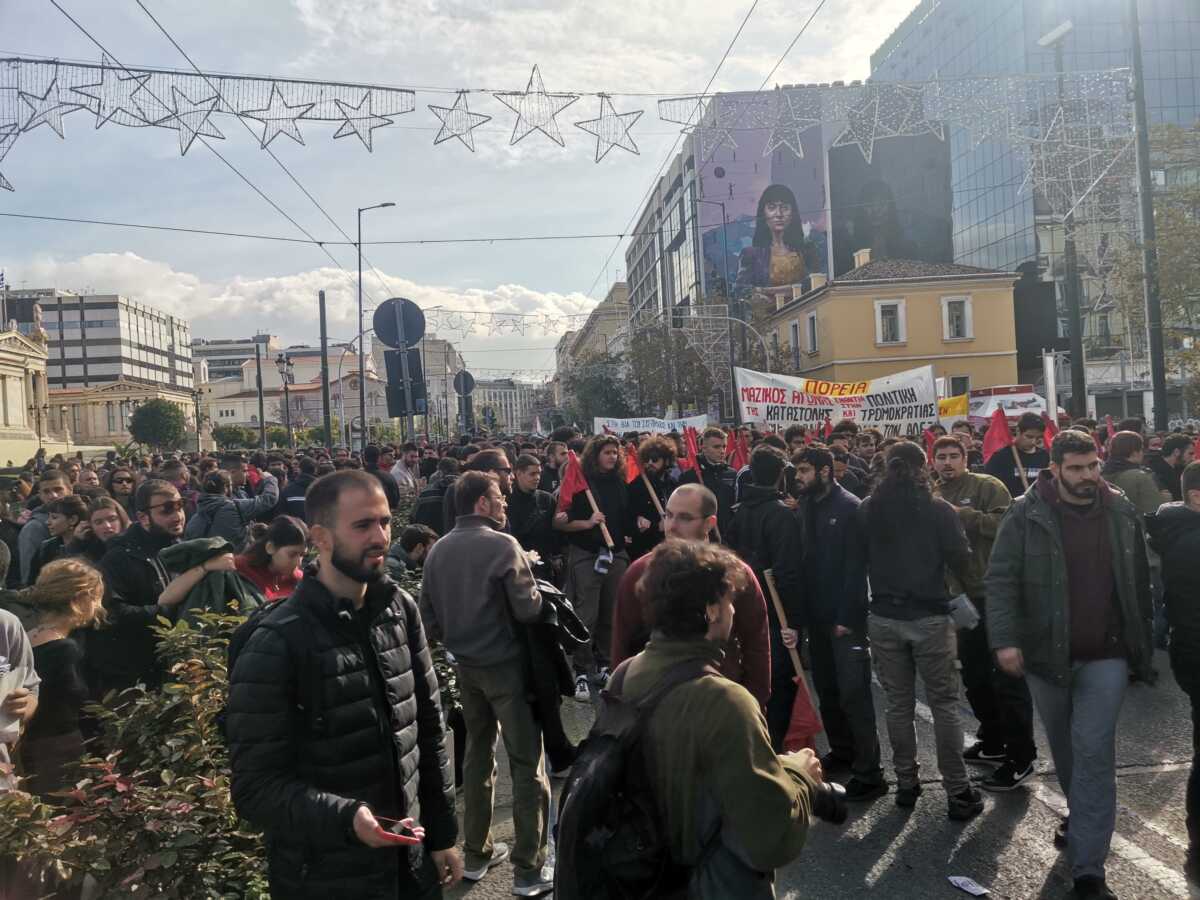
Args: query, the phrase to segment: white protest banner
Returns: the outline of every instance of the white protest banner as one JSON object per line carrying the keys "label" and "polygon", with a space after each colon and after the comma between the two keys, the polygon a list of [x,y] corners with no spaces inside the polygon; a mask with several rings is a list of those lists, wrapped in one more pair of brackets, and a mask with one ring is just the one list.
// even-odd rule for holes
{"label": "white protest banner", "polygon": [[694,416],[676,419],[666,419],[653,417],[631,418],[594,417],[593,434],[613,433],[618,435],[632,431],[664,434],[672,431],[683,432],[684,427],[691,427],[702,431],[708,424],[708,415],[703,414]]}
{"label": "white protest banner", "polygon": [[862,428],[875,427],[887,437],[920,433],[925,427],[937,423],[939,410],[932,366],[926,366],[867,381],[843,383],[765,373],[741,368],[734,369],[743,423],[785,428],[792,424],[820,426],[827,420],[834,424],[843,419],[854,421]]}

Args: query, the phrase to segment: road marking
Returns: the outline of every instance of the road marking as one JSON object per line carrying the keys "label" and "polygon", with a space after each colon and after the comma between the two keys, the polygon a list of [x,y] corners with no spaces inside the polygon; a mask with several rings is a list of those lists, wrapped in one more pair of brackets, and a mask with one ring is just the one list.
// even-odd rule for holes
{"label": "road marking", "polygon": [[[1174,897],[1186,898],[1190,896],[1186,880],[1182,874],[1149,854],[1143,849],[1114,831],[1111,843],[1111,852],[1159,884]],[[1034,785],[1032,795],[1063,817],[1067,814],[1068,804],[1064,795],[1043,782]],[[1118,809],[1137,822],[1140,826],[1166,839],[1174,846],[1186,851],[1187,845],[1156,823],[1149,822],[1127,808],[1118,804]],[[934,720],[931,709],[918,699],[915,704],[918,717],[932,725]],[[964,731],[965,741],[973,741],[975,736]],[[1129,769],[1124,769],[1121,774],[1129,774]],[[878,684],[877,677],[873,676],[872,681]],[[1154,771],[1158,770],[1154,767],[1146,767]]]}

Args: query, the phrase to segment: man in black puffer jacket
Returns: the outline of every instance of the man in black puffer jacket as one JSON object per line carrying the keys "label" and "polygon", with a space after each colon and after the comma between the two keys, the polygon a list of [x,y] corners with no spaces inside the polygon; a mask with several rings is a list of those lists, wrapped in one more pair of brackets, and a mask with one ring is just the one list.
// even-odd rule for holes
{"label": "man in black puffer jacket", "polygon": [[1184,469],[1181,481],[1183,501],[1163,504],[1155,514],[1146,518],[1150,545],[1162,558],[1165,608],[1170,629],[1169,654],[1172,671],[1178,684],[1191,700],[1193,724],[1193,762],[1186,793],[1186,821],[1189,837],[1189,845],[1185,870],[1190,886],[1200,889],[1200,766],[1200,666],[1200,516],[1200,462],[1192,462]]}
{"label": "man in black puffer jacket", "polygon": [[[457,851],[452,778],[445,749],[438,686],[416,602],[383,574],[390,535],[390,509],[378,480],[363,471],[345,470],[319,478],[305,496],[319,563],[307,572],[294,594],[261,619],[237,655],[231,674],[226,723],[232,766],[232,795],[239,814],[266,832],[271,896],[293,900],[335,898],[436,898],[462,876],[462,861]],[[422,845],[399,847],[383,836],[382,829],[415,813],[418,802],[425,835]]]}
{"label": "man in black puffer jacket", "polygon": [[770,446],[759,446],[751,455],[750,468],[754,484],[747,486],[735,508],[727,539],[730,546],[751,566],[766,594],[768,586],[763,573],[771,569],[790,628],[782,629],[773,602],[767,598],[771,654],[771,694],[766,707],[767,723],[773,746],[780,753],[790,720],[796,693],[795,674],[788,650],[797,645],[799,629],[804,627],[804,600],[801,565],[804,554],[802,522],[783,501],[783,495],[778,488],[786,463],[782,451]]}

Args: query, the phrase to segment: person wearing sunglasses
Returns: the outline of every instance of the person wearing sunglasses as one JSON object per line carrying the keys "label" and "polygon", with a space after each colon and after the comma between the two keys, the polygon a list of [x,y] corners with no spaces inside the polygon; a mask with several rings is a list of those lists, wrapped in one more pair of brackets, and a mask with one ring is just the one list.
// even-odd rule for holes
{"label": "person wearing sunglasses", "polygon": [[103,481],[103,486],[113,498],[123,506],[131,519],[135,517],[134,501],[135,477],[132,469],[123,466],[119,466],[111,471]]}
{"label": "person wearing sunglasses", "polygon": [[111,626],[87,635],[88,681],[94,696],[101,696],[109,690],[120,690],[141,682],[153,688],[161,682],[161,669],[155,653],[157,640],[152,629],[160,616],[174,620],[177,607],[208,572],[233,571],[235,564],[232,553],[214,557],[174,577],[157,558],[160,551],[180,541],[185,525],[184,502],[174,484],[158,479],[148,479],[139,486],[135,494],[136,521],[125,533],[111,539],[99,565],[106,586],[104,604]]}

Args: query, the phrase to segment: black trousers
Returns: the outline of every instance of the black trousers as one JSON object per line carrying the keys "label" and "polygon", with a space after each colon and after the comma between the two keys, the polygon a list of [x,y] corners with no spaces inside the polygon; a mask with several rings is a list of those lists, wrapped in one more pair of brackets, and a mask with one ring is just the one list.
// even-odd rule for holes
{"label": "black trousers", "polygon": [[977,736],[988,751],[1005,753],[1008,761],[1021,770],[1038,757],[1033,735],[1033,709],[1031,697],[1024,678],[1015,678],[1006,674],[996,666],[986,632],[986,614],[982,603],[974,601],[979,608],[981,620],[975,629],[958,631],[958,649],[962,677],[968,701],[980,725]]}
{"label": "black trousers", "polygon": [[790,655],[782,642],[779,626],[773,610],[769,608],[769,621],[768,625],[771,655],[771,694],[765,709],[769,734],[773,749],[778,753],[782,752],[784,739],[787,733],[798,688],[795,679],[796,675]]}
{"label": "black trousers", "polygon": [[865,633],[853,632],[843,636],[834,636],[834,625],[823,624],[809,627],[809,640],[813,682],[818,696],[822,723],[833,754],[849,763],[854,776],[865,783],[879,783],[883,777],[871,684],[871,660],[868,640]]}
{"label": "black trousers", "polygon": [[1193,650],[1189,652],[1179,645],[1176,636],[1172,635],[1169,648],[1172,672],[1181,689],[1187,694],[1191,703],[1193,734],[1193,760],[1186,791],[1186,825],[1189,839],[1188,860],[1191,867],[1196,867],[1200,860],[1200,764],[1200,686],[1200,659]]}

